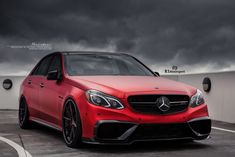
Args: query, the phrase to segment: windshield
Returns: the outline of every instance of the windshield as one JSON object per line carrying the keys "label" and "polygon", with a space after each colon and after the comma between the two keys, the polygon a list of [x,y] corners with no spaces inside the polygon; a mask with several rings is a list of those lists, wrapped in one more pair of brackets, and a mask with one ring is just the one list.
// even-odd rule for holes
{"label": "windshield", "polygon": [[67,72],[70,76],[99,75],[117,75],[138,76],[154,76],[154,74],[148,69],[143,65],[135,59],[133,57],[125,55],[113,55],[91,54],[67,54],[69,55],[65,55],[65,65]]}

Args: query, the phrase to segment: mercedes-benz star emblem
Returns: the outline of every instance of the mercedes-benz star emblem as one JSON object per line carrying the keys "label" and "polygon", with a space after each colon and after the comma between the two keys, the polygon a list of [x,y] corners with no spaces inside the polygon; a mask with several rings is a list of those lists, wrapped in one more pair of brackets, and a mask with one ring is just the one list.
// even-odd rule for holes
{"label": "mercedes-benz star emblem", "polygon": [[164,96],[162,96],[158,98],[156,102],[157,106],[161,111],[165,112],[169,110],[170,108],[170,102],[168,98]]}

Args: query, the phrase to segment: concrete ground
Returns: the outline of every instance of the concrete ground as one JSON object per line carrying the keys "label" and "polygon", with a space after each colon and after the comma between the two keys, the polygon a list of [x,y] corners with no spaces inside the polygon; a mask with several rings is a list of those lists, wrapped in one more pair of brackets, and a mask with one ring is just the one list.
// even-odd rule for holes
{"label": "concrete ground", "polygon": [[[226,157],[235,157],[235,132],[230,132],[213,129],[211,134],[211,138],[206,140],[189,143],[171,142],[138,143],[130,146],[106,146],[90,145],[86,145],[81,148],[75,149],[69,148],[64,144],[62,134],[58,132],[48,128],[39,125],[35,125],[31,130],[24,130],[20,129],[17,123],[17,111],[0,111],[0,136],[8,139],[18,144],[24,148],[34,157],[73,157],[77,156],[81,157],[112,156],[133,156],[156,157],[168,157],[172,156],[177,157],[177,156],[184,157]],[[18,156],[17,152],[14,148],[3,141],[0,140],[0,157],[16,157]],[[213,126],[226,129],[235,130],[235,125],[226,123],[213,121]]]}

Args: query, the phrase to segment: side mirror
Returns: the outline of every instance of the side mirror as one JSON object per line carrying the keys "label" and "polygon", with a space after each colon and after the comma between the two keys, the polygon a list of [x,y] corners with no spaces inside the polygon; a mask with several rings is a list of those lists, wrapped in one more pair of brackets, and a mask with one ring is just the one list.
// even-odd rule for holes
{"label": "side mirror", "polygon": [[57,81],[61,80],[61,74],[57,71],[59,70],[52,70],[54,71],[49,71],[47,76],[47,80],[57,80]]}
{"label": "side mirror", "polygon": [[156,75],[160,77],[160,76],[159,72],[154,72]]}

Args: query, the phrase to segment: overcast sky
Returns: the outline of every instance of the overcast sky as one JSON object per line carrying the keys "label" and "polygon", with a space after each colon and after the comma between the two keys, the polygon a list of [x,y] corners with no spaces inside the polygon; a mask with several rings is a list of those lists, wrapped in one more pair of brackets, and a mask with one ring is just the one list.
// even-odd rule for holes
{"label": "overcast sky", "polygon": [[82,0],[67,1],[63,0],[40,0],[36,1],[28,0],[1,0],[0,5],[0,75],[15,74],[26,74],[36,63],[41,57],[50,52],[62,50],[96,50],[101,51],[124,52],[132,54],[154,70],[163,73],[165,69],[175,65],[189,73],[235,70],[235,0]]}

